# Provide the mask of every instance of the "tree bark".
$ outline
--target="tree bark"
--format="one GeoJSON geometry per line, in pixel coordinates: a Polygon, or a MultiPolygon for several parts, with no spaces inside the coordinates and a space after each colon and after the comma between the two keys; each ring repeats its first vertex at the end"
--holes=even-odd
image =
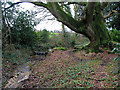
{"type": "Polygon", "coordinates": [[[97,51],[99,50],[99,46],[107,46],[109,43],[110,39],[108,31],[106,27],[105,20],[104,22],[104,17],[102,16],[102,12],[99,6],[101,4],[99,4],[95,6],[95,4],[90,2],[88,3],[91,5],[88,5],[87,18],[87,25],[86,23],[87,27],[86,25],[87,29],[84,31],[87,32],[88,37],[90,41],[90,44],[87,46],[91,48],[89,49],[92,49],[92,51],[97,51]],[[94,13],[94,17],[93,15],[94,13]]]}

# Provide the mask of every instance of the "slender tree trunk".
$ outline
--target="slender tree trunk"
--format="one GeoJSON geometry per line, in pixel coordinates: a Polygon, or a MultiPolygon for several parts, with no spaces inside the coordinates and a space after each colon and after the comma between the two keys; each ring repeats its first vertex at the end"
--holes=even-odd
{"type": "MultiPolygon", "coordinates": [[[[78,5],[76,3],[74,6],[75,16],[75,18],[78,22],[78,13],[77,15],[78,9],[78,5]]],[[[77,38],[78,33],[75,33],[75,38],[77,38]]]]}
{"type": "Polygon", "coordinates": [[[78,5],[76,3],[74,6],[75,16],[75,18],[78,22],[78,13],[77,15],[78,9],[78,5]]]}
{"type": "Polygon", "coordinates": [[[62,24],[62,29],[63,37],[65,37],[65,31],[66,33],[65,29],[64,24],[62,24]]]}
{"type": "MultiPolygon", "coordinates": [[[[62,30],[63,38],[65,38],[65,28],[63,22],[62,24],[62,30]]],[[[61,8],[63,11],[63,3],[60,4],[62,4],[61,8]]]]}

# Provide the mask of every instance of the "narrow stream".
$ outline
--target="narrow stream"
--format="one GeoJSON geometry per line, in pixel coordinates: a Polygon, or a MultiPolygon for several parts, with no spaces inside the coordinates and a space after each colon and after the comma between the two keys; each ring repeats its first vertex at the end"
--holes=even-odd
{"type": "Polygon", "coordinates": [[[5,88],[21,88],[23,83],[24,83],[25,80],[29,78],[29,76],[31,73],[30,66],[32,61],[40,60],[40,61],[45,59],[46,56],[51,49],[50,48],[47,52],[41,51],[36,51],[35,54],[36,55],[38,56],[29,58],[29,61],[19,66],[18,67],[15,71],[16,72],[13,78],[12,78],[8,80],[8,84],[6,84],[5,88]]]}

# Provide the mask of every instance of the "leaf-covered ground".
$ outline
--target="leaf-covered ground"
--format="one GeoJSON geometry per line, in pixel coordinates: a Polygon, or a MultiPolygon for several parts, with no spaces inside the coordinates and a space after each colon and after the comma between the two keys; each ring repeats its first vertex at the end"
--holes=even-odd
{"type": "Polygon", "coordinates": [[[26,88],[72,88],[88,88],[92,87],[105,88],[114,88],[118,86],[118,74],[119,76],[118,69],[118,63],[117,61],[113,61],[116,56],[117,58],[117,54],[108,54],[107,50],[102,53],[97,53],[99,54],[93,53],[85,54],[85,52],[83,51],[76,52],[72,52],[72,50],[63,51],[59,50],[57,50],[55,51],[49,55],[48,55],[46,59],[42,61],[37,61],[33,64],[32,65],[32,74],[31,74],[29,79],[25,81],[25,84],[21,87],[26,88]]]}

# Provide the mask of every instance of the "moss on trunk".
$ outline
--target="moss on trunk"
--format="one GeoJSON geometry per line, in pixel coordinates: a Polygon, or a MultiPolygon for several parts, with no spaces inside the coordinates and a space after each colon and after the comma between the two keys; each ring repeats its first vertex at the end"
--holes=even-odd
{"type": "Polygon", "coordinates": [[[98,5],[100,4],[96,4],[94,15],[93,20],[90,24],[89,22],[89,25],[86,25],[87,29],[86,32],[88,32],[88,37],[90,41],[90,44],[84,49],[90,49],[87,51],[93,51],[98,52],[99,51],[99,47],[101,46],[105,46],[109,45],[110,39],[109,33],[106,27],[105,20],[104,22],[104,17],[102,16],[101,11],[98,5]]]}

